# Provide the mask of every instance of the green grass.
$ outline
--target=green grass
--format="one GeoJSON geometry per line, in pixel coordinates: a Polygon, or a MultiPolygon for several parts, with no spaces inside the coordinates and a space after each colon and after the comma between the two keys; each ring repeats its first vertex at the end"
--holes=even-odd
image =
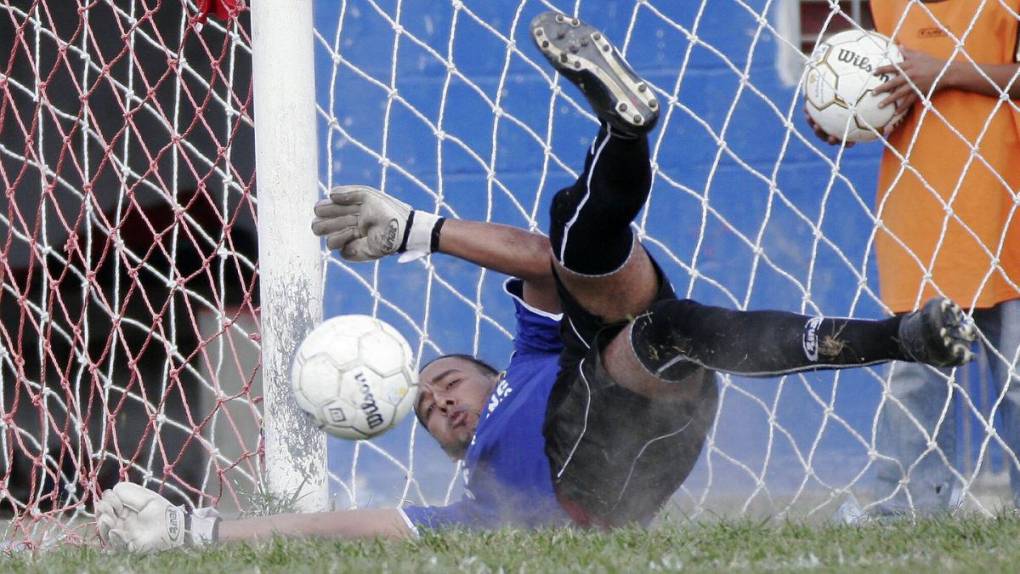
{"type": "Polygon", "coordinates": [[[22,555],[0,559],[0,572],[163,572],[182,574],[193,572],[231,573],[236,572],[473,572],[713,572],[726,571],[906,572],[922,574],[951,571],[992,573],[1020,571],[1020,518],[1005,515],[995,519],[963,518],[862,526],[808,526],[792,523],[717,522],[701,526],[661,527],[650,530],[626,529],[609,533],[556,530],[529,532],[510,530],[478,534],[456,532],[430,533],[413,542],[306,540],[276,539],[262,543],[225,545],[202,551],[177,551],[141,556],[82,548],[67,548],[36,555],[22,555]]]}

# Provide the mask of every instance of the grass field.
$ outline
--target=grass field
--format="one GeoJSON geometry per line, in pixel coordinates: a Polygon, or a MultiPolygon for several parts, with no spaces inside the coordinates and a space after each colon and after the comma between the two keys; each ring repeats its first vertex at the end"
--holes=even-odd
{"type": "Polygon", "coordinates": [[[22,555],[0,559],[0,572],[146,572],[184,574],[192,572],[228,573],[243,572],[640,572],[816,571],[821,572],[908,572],[915,574],[941,572],[1020,572],[1020,517],[1005,515],[995,518],[962,518],[856,527],[720,522],[700,526],[660,527],[647,531],[631,529],[609,533],[556,530],[529,532],[507,530],[482,534],[451,533],[429,534],[414,542],[295,540],[278,539],[257,544],[226,545],[203,551],[187,550],[140,556],[79,548],[67,548],[34,556],[22,555]]]}

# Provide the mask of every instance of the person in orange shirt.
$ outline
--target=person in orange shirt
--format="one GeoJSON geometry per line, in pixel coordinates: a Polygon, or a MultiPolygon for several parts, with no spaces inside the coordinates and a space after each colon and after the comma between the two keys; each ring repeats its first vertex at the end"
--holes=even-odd
{"type": "MultiPolygon", "coordinates": [[[[1020,378],[1017,371],[1020,342],[1020,79],[1017,0],[877,0],[870,3],[877,31],[891,37],[903,50],[903,63],[876,69],[875,75],[892,74],[892,78],[875,91],[887,95],[882,104],[910,109],[902,123],[886,133],[888,145],[881,162],[876,207],[876,249],[882,300],[895,314],[911,311],[932,295],[946,295],[969,309],[980,330],[983,375],[991,383],[995,413],[1001,416],[1000,436],[1007,449],[1014,503],[1020,507],[1020,378]]],[[[872,514],[927,513],[948,509],[959,503],[964,477],[955,470],[958,388],[947,383],[951,371],[897,362],[892,369],[876,436],[878,501],[870,510],[872,514]]],[[[835,137],[818,133],[831,143],[839,143],[835,137]]]]}

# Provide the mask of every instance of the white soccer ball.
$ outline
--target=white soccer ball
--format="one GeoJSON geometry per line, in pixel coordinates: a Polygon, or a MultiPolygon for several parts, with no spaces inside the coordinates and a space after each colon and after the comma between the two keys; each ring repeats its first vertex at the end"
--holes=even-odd
{"type": "Polygon", "coordinates": [[[291,381],[296,400],[300,407],[312,417],[319,428],[334,436],[351,440],[372,438],[395,426],[410,412],[417,396],[417,378],[412,366],[412,352],[406,340],[393,327],[373,317],[362,315],[344,315],[328,319],[313,330],[300,345],[291,366],[291,381]]]}
{"type": "Polygon", "coordinates": [[[896,110],[893,104],[881,109],[878,105],[888,94],[874,94],[873,90],[887,80],[890,76],[874,76],[873,71],[881,66],[904,61],[901,52],[889,38],[875,32],[852,30],[838,33],[817,45],[808,63],[804,89],[807,110],[812,119],[828,134],[848,142],[862,142],[877,139],[887,125],[894,126],[905,116],[906,109],[896,110]]]}

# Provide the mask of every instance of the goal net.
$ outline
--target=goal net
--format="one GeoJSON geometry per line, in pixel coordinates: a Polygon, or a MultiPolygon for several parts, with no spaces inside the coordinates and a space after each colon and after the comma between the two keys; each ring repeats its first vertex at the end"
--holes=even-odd
{"type": "Polygon", "coordinates": [[[0,3],[0,232],[0,507],[7,542],[38,544],[85,535],[96,494],[125,478],[158,490],[177,503],[238,509],[261,490],[258,298],[250,39],[246,16],[231,22],[210,21],[199,31],[194,11],[182,2],[121,1],[97,2],[5,0],[0,3]]]}
{"type": "MultiPolygon", "coordinates": [[[[554,74],[529,41],[528,24],[537,13],[551,8],[586,19],[615,41],[638,72],[651,82],[663,106],[659,127],[650,134],[654,179],[650,200],[636,223],[641,239],[661,264],[680,296],[738,309],[781,309],[805,314],[881,318],[891,313],[880,297],[874,250],[881,228],[875,178],[884,143],[834,148],[815,138],[805,124],[800,93],[803,67],[817,38],[851,27],[872,28],[867,2],[760,1],[684,2],[618,0],[602,2],[320,0],[315,3],[321,188],[353,183],[373,185],[427,212],[545,230],[551,195],[574,181],[597,126],[579,92],[554,74]]],[[[933,427],[921,412],[901,416],[923,445],[914,457],[899,460],[881,439],[887,413],[908,408],[890,392],[888,366],[760,380],[723,376],[718,418],[699,463],[670,506],[672,515],[703,516],[751,513],[829,518],[852,493],[866,509],[893,502],[914,506],[906,487],[930,465],[944,465],[953,501],[987,512],[1006,502],[1002,474],[1018,460],[997,422],[1008,405],[1005,382],[988,377],[989,364],[1016,384],[1016,349],[981,354],[976,367],[936,375],[945,391],[931,404],[933,427]],[[900,471],[891,490],[876,489],[873,479],[883,463],[900,471]]],[[[507,363],[513,334],[512,307],[501,292],[502,277],[440,255],[418,264],[350,264],[325,251],[325,315],[364,311],[384,318],[406,333],[423,362],[441,353],[469,352],[499,367],[507,363]]],[[[330,468],[339,487],[337,505],[449,502],[460,498],[458,472],[413,420],[372,443],[329,442],[330,468]]],[[[1009,221],[1014,219],[1016,191],[1003,173],[997,175],[1009,221]]],[[[1009,247],[1004,234],[983,247],[992,262],[1009,247]]],[[[966,44],[975,23],[963,30],[941,30],[966,44]]],[[[967,165],[990,165],[981,146],[967,165]]],[[[1003,268],[991,262],[982,274],[1004,276],[1003,268]]],[[[914,263],[930,267],[930,254],[917,253],[914,263]]],[[[999,104],[1007,115],[1018,106],[1006,98],[999,104]]],[[[949,200],[945,220],[960,221],[949,200]]],[[[988,1],[982,10],[1017,8],[988,1]]],[[[921,121],[942,121],[934,110],[921,121]]],[[[1015,291],[1018,277],[1005,280],[1015,291]]],[[[957,58],[972,61],[964,49],[957,58]]]]}

